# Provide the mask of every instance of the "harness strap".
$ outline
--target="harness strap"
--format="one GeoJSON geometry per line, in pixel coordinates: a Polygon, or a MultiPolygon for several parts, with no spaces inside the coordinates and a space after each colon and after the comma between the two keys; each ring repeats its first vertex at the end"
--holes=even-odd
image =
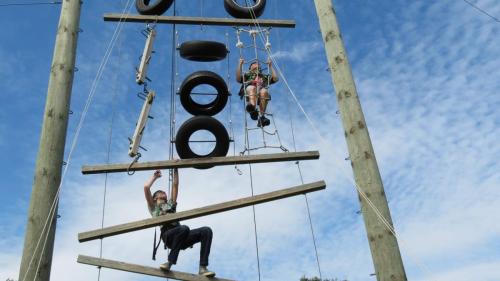
{"type": "MultiPolygon", "coordinates": [[[[157,244],[156,239],[157,235],[156,228],[155,229],[154,239],[153,248],[152,259],[155,260],[156,260],[156,256],[157,250],[158,249],[160,244],[162,240],[163,232],[163,228],[162,226],[160,233],[160,238],[157,244]]],[[[165,246],[166,248],[166,243],[165,246]]]]}

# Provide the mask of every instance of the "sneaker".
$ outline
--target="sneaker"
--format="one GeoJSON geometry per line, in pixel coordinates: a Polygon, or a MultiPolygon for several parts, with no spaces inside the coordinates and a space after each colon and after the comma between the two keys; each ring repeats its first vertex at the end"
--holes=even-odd
{"type": "Polygon", "coordinates": [[[205,266],[200,266],[199,271],[199,275],[201,275],[207,277],[213,277],[217,274],[215,272],[211,271],[205,266]]]}
{"type": "Polygon", "coordinates": [[[258,111],[254,110],[253,112],[250,112],[250,118],[253,120],[258,120],[258,115],[259,117],[258,111]]]}
{"type": "Polygon", "coordinates": [[[264,116],[261,116],[259,119],[257,126],[260,127],[264,127],[270,125],[270,120],[264,116]]]}
{"type": "Polygon", "coordinates": [[[199,270],[198,274],[206,277],[213,277],[215,276],[215,272],[208,270],[209,269],[205,266],[201,266],[200,264],[200,272],[199,270]]]}
{"type": "Polygon", "coordinates": [[[164,263],[159,266],[161,270],[168,271],[170,271],[170,269],[172,265],[169,261],[168,261],[164,263]]]}
{"type": "Polygon", "coordinates": [[[256,111],[256,110],[255,106],[250,103],[247,103],[246,107],[246,111],[249,113],[251,113],[255,111],[256,111]]]}

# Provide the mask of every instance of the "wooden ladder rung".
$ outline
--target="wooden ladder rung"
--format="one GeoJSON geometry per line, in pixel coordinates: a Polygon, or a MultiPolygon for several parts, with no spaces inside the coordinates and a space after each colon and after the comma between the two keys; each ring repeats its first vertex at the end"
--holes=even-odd
{"type": "Polygon", "coordinates": [[[104,21],[136,22],[177,24],[198,25],[234,26],[246,26],[258,24],[263,27],[295,28],[295,20],[273,20],[259,19],[255,20],[251,19],[221,18],[194,17],[174,16],[141,15],[131,14],[105,13],[103,17],[104,21]]]}
{"type": "Polygon", "coordinates": [[[88,174],[111,173],[121,172],[163,169],[180,168],[191,168],[191,167],[207,165],[212,166],[218,166],[242,164],[267,163],[276,162],[311,160],[319,159],[320,155],[318,151],[306,151],[304,152],[292,152],[268,154],[220,157],[200,158],[190,159],[183,159],[160,161],[138,163],[134,163],[131,167],[130,163],[118,164],[87,165],[82,167],[82,174],[88,174]]]}
{"type": "Polygon", "coordinates": [[[233,280],[225,279],[216,277],[210,278],[194,274],[180,272],[171,270],[172,271],[162,271],[162,269],[145,266],[99,258],[82,255],[79,255],[77,261],[79,263],[97,266],[102,267],[129,272],[172,279],[178,280],[193,281],[235,281],[233,280]]]}
{"type": "Polygon", "coordinates": [[[311,192],[321,190],[326,188],[326,183],[322,181],[311,183],[271,192],[221,203],[190,210],[142,220],[134,222],[117,225],[91,231],[79,233],[78,238],[79,242],[84,242],[102,238],[158,226],[169,222],[186,220],[227,211],[248,206],[264,203],[311,192]]]}

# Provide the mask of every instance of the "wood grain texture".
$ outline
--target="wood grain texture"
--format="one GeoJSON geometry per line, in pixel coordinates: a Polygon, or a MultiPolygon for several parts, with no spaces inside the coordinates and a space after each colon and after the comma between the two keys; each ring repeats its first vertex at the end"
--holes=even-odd
{"type": "Polygon", "coordinates": [[[311,183],[271,192],[250,197],[243,198],[226,202],[180,212],[142,220],[103,228],[86,232],[78,233],[78,241],[84,242],[125,233],[140,230],[165,224],[171,222],[180,221],[205,216],[244,207],[277,200],[298,195],[325,189],[327,184],[323,181],[319,181],[311,183]]]}
{"type": "Polygon", "coordinates": [[[258,24],[262,27],[295,28],[295,20],[275,20],[259,19],[255,20],[251,19],[221,18],[194,17],[172,16],[141,15],[129,14],[105,13],[103,17],[105,21],[110,21],[115,22],[119,21],[126,22],[151,23],[181,24],[192,25],[199,25],[232,26],[253,26],[258,24]]]}
{"type": "Polygon", "coordinates": [[[77,261],[79,263],[103,267],[118,270],[129,272],[142,274],[146,275],[173,279],[177,280],[194,281],[235,281],[233,280],[214,277],[215,278],[209,278],[205,277],[195,274],[186,273],[177,271],[162,271],[162,269],[145,266],[123,262],[111,260],[92,257],[83,255],[79,255],[77,261]]]}
{"type": "Polygon", "coordinates": [[[293,152],[268,154],[237,156],[200,158],[192,159],[181,159],[149,162],[135,163],[130,167],[130,163],[117,164],[89,165],[82,167],[82,174],[88,174],[111,173],[133,171],[138,171],[162,169],[181,168],[190,168],[196,166],[201,166],[206,165],[217,166],[243,164],[269,163],[276,162],[311,160],[319,159],[320,155],[318,151],[307,151],[303,152],[293,152]]]}
{"type": "Polygon", "coordinates": [[[358,191],[361,209],[367,232],[368,239],[375,269],[377,281],[406,281],[407,279],[397,240],[396,238],[381,221],[379,214],[393,228],[391,216],[377,162],[355,83],[335,11],[332,0],[314,0],[329,66],[331,77],[335,87],[339,110],[342,121],[352,169],[358,191]]]}

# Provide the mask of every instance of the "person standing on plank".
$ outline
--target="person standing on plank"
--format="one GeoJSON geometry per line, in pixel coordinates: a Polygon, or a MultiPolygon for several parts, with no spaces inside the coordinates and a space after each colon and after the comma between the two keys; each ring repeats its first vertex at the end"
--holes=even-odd
{"type": "MultiPolygon", "coordinates": [[[[168,256],[168,261],[160,265],[160,270],[169,271],[172,265],[176,264],[180,250],[184,250],[199,242],[201,242],[199,270],[199,274],[208,277],[212,277],[216,274],[207,268],[211,246],[213,233],[210,227],[203,227],[195,229],[190,229],[187,225],[182,225],[177,221],[164,224],[161,228],[161,238],[166,246],[171,250],[168,256]]],[[[178,170],[174,168],[173,173],[172,193],[170,199],[168,199],[166,192],[162,190],[158,190],[151,194],[151,188],[155,181],[162,176],[160,169],[155,171],[151,179],[144,184],[144,191],[149,211],[153,217],[156,217],[176,212],[179,182],[178,170]]]]}
{"type": "Polygon", "coordinates": [[[278,77],[272,65],[272,61],[269,59],[267,63],[270,70],[271,74],[263,74],[258,61],[252,62],[249,67],[249,71],[242,75],[242,68],[244,60],[240,58],[236,73],[236,78],[237,82],[242,83],[242,92],[240,89],[240,95],[242,99],[245,94],[247,101],[246,110],[250,115],[251,119],[258,120],[258,127],[264,127],[270,125],[270,120],[265,116],[267,105],[271,98],[268,89],[269,85],[278,82],[278,77]],[[260,116],[256,108],[257,104],[259,106],[260,116]]]}

